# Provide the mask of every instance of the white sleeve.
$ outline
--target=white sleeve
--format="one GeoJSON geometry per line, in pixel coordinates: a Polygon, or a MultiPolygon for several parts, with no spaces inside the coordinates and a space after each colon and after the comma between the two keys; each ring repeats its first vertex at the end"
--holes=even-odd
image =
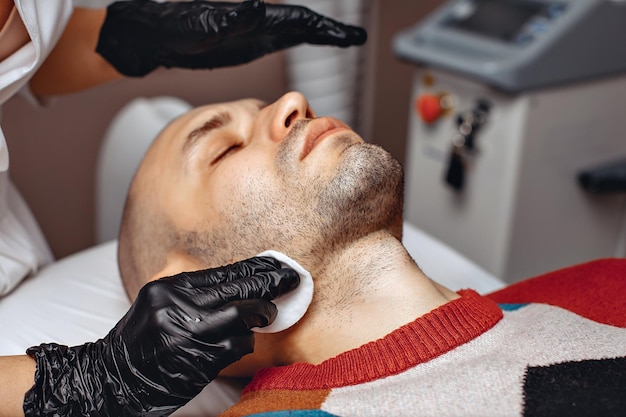
{"type": "Polygon", "coordinates": [[[28,275],[34,273],[41,267],[51,262],[53,257],[48,245],[32,213],[19,193],[10,181],[8,173],[4,172],[0,174],[0,198],[2,198],[0,205],[0,297],[9,293],[28,275]]]}
{"type": "Polygon", "coordinates": [[[28,70],[24,75],[24,84],[18,93],[24,97],[32,104],[38,106],[46,103],[33,95],[28,85],[28,81],[45,60],[56,45],[61,36],[64,31],[73,11],[73,0],[15,0],[15,4],[25,25],[35,49],[35,53],[36,59],[33,67],[28,70]]]}

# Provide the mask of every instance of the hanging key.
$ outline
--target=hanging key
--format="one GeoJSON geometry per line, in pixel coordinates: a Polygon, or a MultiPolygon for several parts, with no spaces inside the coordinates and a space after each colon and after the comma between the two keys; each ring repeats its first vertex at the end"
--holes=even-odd
{"type": "Polygon", "coordinates": [[[467,160],[468,156],[466,146],[466,139],[462,134],[458,134],[453,138],[447,169],[445,175],[445,182],[453,189],[458,192],[462,191],[465,183],[465,177],[467,166],[467,160]]]}
{"type": "Polygon", "coordinates": [[[445,181],[451,188],[457,192],[461,192],[464,188],[466,175],[473,158],[478,149],[475,142],[476,134],[486,122],[491,106],[491,105],[486,99],[478,99],[474,108],[458,114],[456,121],[457,127],[457,131],[452,139],[452,144],[449,156],[447,168],[445,172],[445,181]]]}

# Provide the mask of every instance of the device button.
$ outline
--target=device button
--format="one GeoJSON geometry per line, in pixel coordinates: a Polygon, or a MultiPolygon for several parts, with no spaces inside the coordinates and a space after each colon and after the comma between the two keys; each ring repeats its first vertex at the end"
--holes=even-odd
{"type": "Polygon", "coordinates": [[[424,94],[417,98],[415,105],[415,109],[418,114],[424,122],[429,123],[429,124],[434,122],[442,115],[443,111],[441,103],[441,99],[439,95],[431,94],[424,94]]]}

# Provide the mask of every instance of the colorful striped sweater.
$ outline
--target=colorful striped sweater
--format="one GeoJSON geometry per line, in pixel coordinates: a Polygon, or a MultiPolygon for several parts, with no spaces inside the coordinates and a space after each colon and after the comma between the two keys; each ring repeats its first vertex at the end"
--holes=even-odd
{"type": "Polygon", "coordinates": [[[380,339],[339,355],[318,365],[301,363],[259,371],[244,391],[239,402],[224,413],[222,417],[239,416],[275,417],[292,416],[312,417],[331,416],[571,416],[609,416],[626,414],[626,281],[626,260],[609,259],[596,261],[557,271],[513,285],[487,296],[482,296],[471,290],[459,291],[461,297],[423,316],[380,339]]]}

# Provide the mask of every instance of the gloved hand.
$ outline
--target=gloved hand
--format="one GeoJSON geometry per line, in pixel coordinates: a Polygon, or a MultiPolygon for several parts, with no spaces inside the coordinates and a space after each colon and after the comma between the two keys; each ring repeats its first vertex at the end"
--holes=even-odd
{"type": "Polygon", "coordinates": [[[74,347],[46,344],[28,349],[27,353],[35,358],[37,366],[34,385],[25,397],[24,407],[25,415],[42,417],[53,416],[160,416],[169,415],[196,395],[225,367],[253,350],[254,338],[250,328],[268,325],[276,318],[277,308],[269,301],[296,287],[299,282],[298,274],[290,269],[283,269],[275,259],[264,257],[257,257],[224,267],[189,273],[184,273],[154,281],[144,286],[128,312],[104,338],[92,343],[74,347]]]}
{"type": "Polygon", "coordinates": [[[363,44],[367,36],[364,29],[343,24],[315,13],[305,7],[284,5],[265,4],[260,0],[245,1],[241,3],[213,2],[198,0],[191,1],[158,3],[148,0],[132,0],[112,3],[108,8],[104,24],[101,29],[96,50],[121,73],[128,76],[143,76],[159,66],[195,69],[209,69],[242,64],[278,50],[304,43],[345,47],[363,44]]]}

